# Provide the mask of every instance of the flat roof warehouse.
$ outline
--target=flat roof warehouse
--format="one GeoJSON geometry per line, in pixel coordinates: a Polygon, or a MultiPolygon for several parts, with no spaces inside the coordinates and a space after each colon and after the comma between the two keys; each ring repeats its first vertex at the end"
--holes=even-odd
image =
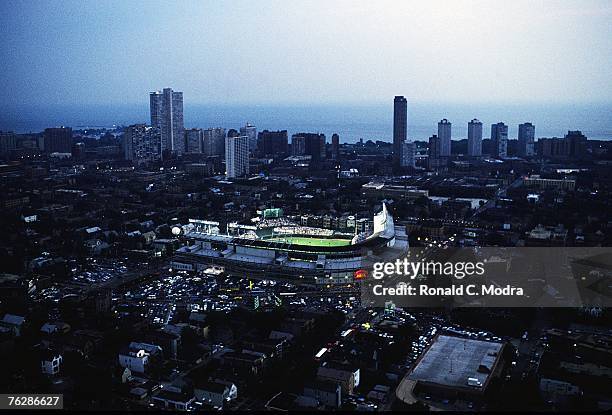
{"type": "Polygon", "coordinates": [[[481,392],[485,390],[490,379],[495,370],[504,346],[502,343],[469,339],[444,335],[440,335],[421,358],[408,378],[423,384],[429,384],[481,392]]]}

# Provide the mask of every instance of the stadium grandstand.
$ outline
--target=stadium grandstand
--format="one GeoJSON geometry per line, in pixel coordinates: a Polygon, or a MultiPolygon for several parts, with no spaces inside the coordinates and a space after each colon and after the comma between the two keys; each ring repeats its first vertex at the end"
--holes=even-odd
{"type": "Polygon", "coordinates": [[[219,233],[219,223],[194,219],[190,221],[189,231],[183,235],[184,245],[176,251],[172,263],[173,268],[191,271],[201,271],[211,266],[222,267],[228,274],[258,279],[279,279],[307,285],[333,285],[353,283],[354,271],[364,268],[366,260],[382,252],[392,249],[405,250],[407,243],[405,228],[395,226],[392,217],[383,202],[381,211],[374,215],[372,232],[368,234],[361,233],[353,234],[297,224],[285,218],[264,219],[255,225],[228,224],[226,234],[219,233]]]}

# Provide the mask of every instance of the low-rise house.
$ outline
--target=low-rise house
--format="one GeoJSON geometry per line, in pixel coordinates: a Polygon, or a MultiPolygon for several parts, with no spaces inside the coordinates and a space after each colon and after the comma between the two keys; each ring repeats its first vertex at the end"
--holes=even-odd
{"type": "Polygon", "coordinates": [[[325,363],[317,369],[317,379],[323,381],[328,381],[340,384],[343,393],[350,395],[353,394],[354,388],[359,385],[359,370],[348,366],[331,363],[325,363]]]}
{"type": "Polygon", "coordinates": [[[62,355],[60,353],[47,349],[42,352],[41,361],[41,370],[43,374],[51,375],[55,375],[59,373],[63,359],[62,355]]]}
{"type": "Polygon", "coordinates": [[[162,351],[161,347],[152,344],[132,342],[128,346],[120,352],[118,357],[120,366],[128,368],[133,372],[144,373],[155,358],[161,357],[162,351]]]}
{"type": "Polygon", "coordinates": [[[230,382],[223,382],[211,380],[212,381],[201,382],[194,387],[194,392],[197,399],[202,402],[217,407],[223,407],[225,403],[237,398],[237,389],[236,385],[230,382]]]}
{"type": "Polygon", "coordinates": [[[305,396],[314,398],[323,405],[330,408],[339,408],[341,405],[342,390],[341,386],[337,383],[329,381],[324,381],[316,380],[305,384],[303,392],[305,396]]]}
{"type": "Polygon", "coordinates": [[[62,322],[47,322],[42,326],[40,331],[43,333],[48,334],[64,334],[70,331],[70,327],[71,326],[66,323],[62,322]]]}
{"type": "Polygon", "coordinates": [[[163,390],[152,398],[152,402],[156,404],[162,408],[172,410],[187,411],[192,404],[195,400],[195,395],[183,392],[177,392],[169,390],[163,390]]]}
{"type": "Polygon", "coordinates": [[[243,351],[241,352],[232,352],[224,353],[221,358],[223,365],[229,367],[237,369],[251,375],[257,376],[262,374],[266,356],[262,354],[243,351]]]}
{"type": "Polygon", "coordinates": [[[6,313],[0,322],[0,326],[8,329],[14,336],[19,337],[21,334],[25,321],[25,317],[6,313]]]}

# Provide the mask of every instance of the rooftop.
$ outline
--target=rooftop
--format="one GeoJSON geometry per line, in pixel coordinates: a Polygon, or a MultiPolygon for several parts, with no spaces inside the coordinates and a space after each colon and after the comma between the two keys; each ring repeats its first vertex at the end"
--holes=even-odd
{"type": "Polygon", "coordinates": [[[492,342],[440,335],[422,357],[410,375],[408,379],[453,387],[483,389],[495,365],[504,344],[492,342]]]}

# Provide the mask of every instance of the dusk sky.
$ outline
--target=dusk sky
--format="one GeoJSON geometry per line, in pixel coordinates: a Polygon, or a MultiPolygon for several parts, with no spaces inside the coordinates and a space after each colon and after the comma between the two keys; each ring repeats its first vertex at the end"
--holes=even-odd
{"type": "Polygon", "coordinates": [[[124,1],[4,1],[0,2],[0,90],[7,105],[65,104],[70,105],[132,103],[147,101],[148,91],[168,86],[185,92],[186,100],[195,103],[359,103],[388,101],[393,95],[404,94],[412,101],[447,102],[479,101],[508,102],[542,101],[569,102],[611,101],[612,27],[612,2],[608,1],[449,1],[445,2],[371,1],[124,1]]]}

